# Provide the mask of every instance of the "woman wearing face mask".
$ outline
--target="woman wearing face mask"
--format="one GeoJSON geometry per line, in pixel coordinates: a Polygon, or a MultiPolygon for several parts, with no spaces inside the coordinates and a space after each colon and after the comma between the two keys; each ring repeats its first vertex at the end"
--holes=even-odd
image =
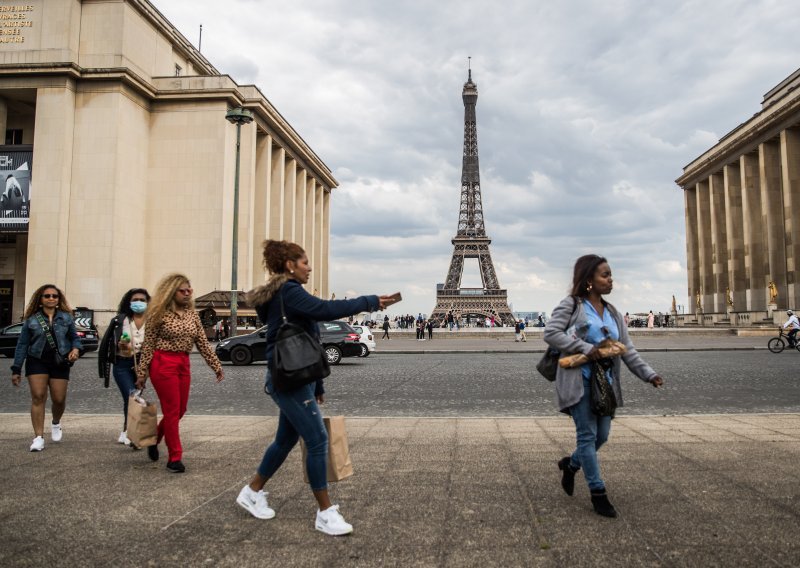
{"type": "Polygon", "coordinates": [[[575,368],[558,368],[556,376],[556,391],[560,411],[570,415],[575,423],[577,447],[573,454],[560,459],[558,466],[562,473],[562,486],[567,495],[573,496],[575,474],[583,468],[595,512],[606,517],[616,517],[617,513],[607,496],[605,484],[600,474],[597,452],[609,437],[612,417],[595,415],[591,406],[590,383],[593,362],[597,361],[602,364],[615,396],[618,406],[622,406],[622,393],[620,381],[621,361],[637,377],[655,387],[661,387],[663,379],[642,360],[631,341],[623,317],[617,309],[602,298],[613,289],[613,279],[607,259],[596,255],[585,255],[576,260],[571,294],[554,309],[545,329],[544,339],[547,344],[565,355],[583,353],[591,362],[575,368]],[[627,349],[625,353],[610,360],[601,359],[597,345],[607,338],[623,343],[627,349]]]}
{"type": "Polygon", "coordinates": [[[108,387],[112,366],[114,379],[123,398],[123,426],[118,442],[127,446],[131,444],[127,436],[127,420],[129,396],[136,387],[136,375],[135,371],[145,334],[145,313],[150,297],[146,289],[134,288],[125,293],[120,302],[117,315],[111,321],[102,339],[98,352],[98,368],[100,377],[105,380],[105,386],[108,387]]]}

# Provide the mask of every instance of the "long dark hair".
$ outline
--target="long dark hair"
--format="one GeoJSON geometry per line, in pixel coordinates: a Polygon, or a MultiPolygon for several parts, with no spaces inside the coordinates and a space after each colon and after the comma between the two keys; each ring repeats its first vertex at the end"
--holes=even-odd
{"type": "Polygon", "coordinates": [[[598,266],[607,262],[607,258],[593,254],[589,254],[578,258],[574,267],[572,295],[581,298],[587,297],[589,292],[588,285],[593,278],[598,266]]]}
{"type": "Polygon", "coordinates": [[[125,314],[129,318],[133,318],[134,313],[130,306],[131,298],[136,294],[144,294],[148,303],[151,298],[146,289],[140,288],[134,288],[126,292],[123,296],[118,306],[117,313],[125,314]]]}

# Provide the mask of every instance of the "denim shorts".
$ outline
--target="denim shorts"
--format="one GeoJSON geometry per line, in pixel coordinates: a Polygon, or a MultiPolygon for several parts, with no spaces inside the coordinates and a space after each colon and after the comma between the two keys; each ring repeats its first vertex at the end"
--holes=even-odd
{"type": "Polygon", "coordinates": [[[47,375],[51,378],[70,380],[69,379],[71,367],[65,364],[58,365],[52,360],[46,360],[28,356],[25,363],[25,376],[38,375],[47,375]]]}

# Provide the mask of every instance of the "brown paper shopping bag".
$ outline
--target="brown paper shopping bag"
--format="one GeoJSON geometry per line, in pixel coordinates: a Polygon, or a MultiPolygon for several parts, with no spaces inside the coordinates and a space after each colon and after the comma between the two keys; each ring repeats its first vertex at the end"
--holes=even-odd
{"type": "Polygon", "coordinates": [[[127,435],[133,445],[139,448],[151,446],[157,444],[157,407],[155,403],[148,402],[139,395],[131,394],[128,406],[127,429],[127,435]]]}
{"type": "MultiPolygon", "coordinates": [[[[324,422],[329,438],[329,446],[327,466],[327,480],[330,482],[340,481],[353,475],[353,467],[350,457],[344,416],[324,417],[324,422]]],[[[309,482],[306,466],[307,449],[301,439],[302,457],[302,466],[305,481],[309,482]]]]}

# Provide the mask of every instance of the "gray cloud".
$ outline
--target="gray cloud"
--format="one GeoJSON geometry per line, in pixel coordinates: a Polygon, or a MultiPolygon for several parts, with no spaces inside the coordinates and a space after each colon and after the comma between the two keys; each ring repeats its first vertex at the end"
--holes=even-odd
{"type": "Polygon", "coordinates": [[[461,87],[466,78],[466,56],[473,55],[473,72],[480,94],[477,108],[483,200],[497,274],[516,308],[549,310],[568,287],[574,258],[589,251],[608,255],[618,282],[612,300],[626,310],[667,310],[673,294],[685,305],[686,289],[683,195],[674,182],[682,167],[759,109],[762,94],[796,69],[796,6],[776,0],[650,3],[625,0],[603,3],[573,0],[556,3],[505,0],[491,5],[476,0],[429,2],[317,1],[279,4],[265,0],[231,0],[225,12],[249,14],[244,20],[224,18],[213,0],[154,0],[162,12],[187,35],[204,23],[203,54],[240,83],[255,82],[337,175],[341,184],[332,201],[331,285],[337,294],[402,291],[406,300],[396,311],[428,311],[433,307],[435,284],[445,279],[457,224],[463,127],[461,87]]]}

